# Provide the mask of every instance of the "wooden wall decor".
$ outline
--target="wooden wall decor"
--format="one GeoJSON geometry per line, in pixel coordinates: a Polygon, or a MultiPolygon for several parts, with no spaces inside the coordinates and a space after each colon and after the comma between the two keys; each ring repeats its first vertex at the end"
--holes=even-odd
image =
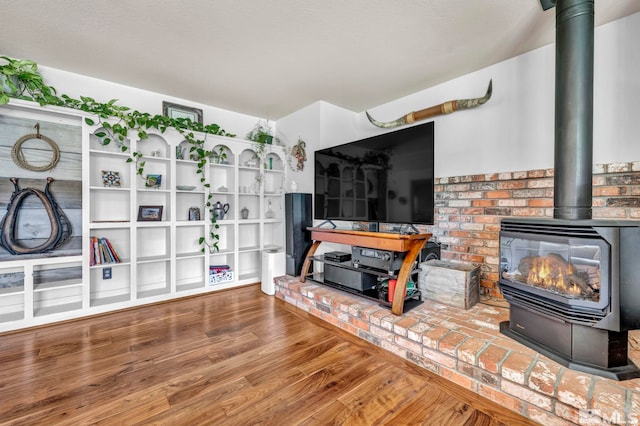
{"type": "MultiPolygon", "coordinates": [[[[82,254],[82,130],[80,122],[76,125],[45,120],[40,117],[28,118],[15,116],[10,114],[0,114],[0,216],[4,216],[15,188],[9,178],[19,178],[20,187],[43,189],[45,180],[51,176],[54,180],[55,202],[68,220],[70,232],[67,242],[43,253],[15,254],[0,246],[0,261],[13,260],[19,257],[49,257],[78,255],[82,254]],[[21,147],[22,156],[35,170],[29,170],[16,165],[11,158],[16,141],[28,134],[31,134],[38,123],[39,131],[35,133],[45,134],[54,141],[59,151],[59,156],[54,168],[44,171],[37,170],[38,166],[47,166],[52,160],[52,149],[46,142],[36,138],[21,147]]],[[[34,194],[25,197],[15,219],[15,242],[21,247],[37,247],[47,241],[53,232],[45,207],[39,198],[34,194]]]]}

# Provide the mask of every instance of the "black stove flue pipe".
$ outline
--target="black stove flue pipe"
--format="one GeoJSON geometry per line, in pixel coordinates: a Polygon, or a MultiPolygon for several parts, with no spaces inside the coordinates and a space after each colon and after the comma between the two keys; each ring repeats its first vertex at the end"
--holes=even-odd
{"type": "Polygon", "coordinates": [[[594,51],[594,0],[540,0],[544,9],[556,6],[556,65],[555,98],[554,218],[571,220],[592,219],[592,172],[593,150],[593,85],[594,51]]]}

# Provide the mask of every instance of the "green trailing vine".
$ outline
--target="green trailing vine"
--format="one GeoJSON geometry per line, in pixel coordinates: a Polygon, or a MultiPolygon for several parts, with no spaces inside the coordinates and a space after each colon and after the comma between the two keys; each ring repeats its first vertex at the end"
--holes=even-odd
{"type": "MultiPolygon", "coordinates": [[[[112,99],[105,103],[99,102],[90,97],[82,96],[78,100],[65,94],[58,96],[56,88],[46,85],[35,61],[0,56],[6,63],[0,66],[0,105],[7,104],[11,98],[33,101],[43,106],[49,105],[69,108],[94,115],[96,119],[85,117],[86,124],[93,126],[97,124],[103,129],[94,134],[104,146],[116,142],[124,154],[130,149],[126,143],[129,133],[134,132],[141,141],[147,139],[149,130],[154,129],[163,134],[168,128],[175,128],[190,145],[190,154],[197,162],[197,172],[204,187],[211,188],[205,177],[205,167],[212,153],[204,148],[206,141],[197,138],[193,132],[199,132],[205,135],[215,135],[235,137],[216,124],[203,125],[184,118],[173,118],[161,115],[153,115],[135,110],[125,106],[117,105],[117,99],[112,99]]],[[[219,228],[215,216],[211,214],[210,243],[202,236],[199,241],[200,246],[204,244],[210,248],[218,249],[219,234],[215,231],[219,228]]],[[[135,151],[127,158],[127,162],[135,162],[136,175],[143,176],[145,163],[142,152],[135,151]]],[[[206,207],[210,209],[212,196],[209,191],[206,207]]]]}

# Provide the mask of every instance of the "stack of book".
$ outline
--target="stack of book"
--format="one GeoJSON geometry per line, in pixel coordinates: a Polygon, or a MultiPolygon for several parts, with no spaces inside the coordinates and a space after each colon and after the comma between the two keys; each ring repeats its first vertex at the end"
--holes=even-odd
{"type": "Polygon", "coordinates": [[[211,285],[224,282],[233,281],[233,272],[229,265],[210,265],[210,277],[209,284],[211,285]]]}
{"type": "Polygon", "coordinates": [[[108,239],[100,237],[90,237],[90,266],[103,264],[118,263],[122,262],[117,252],[108,239]]]}

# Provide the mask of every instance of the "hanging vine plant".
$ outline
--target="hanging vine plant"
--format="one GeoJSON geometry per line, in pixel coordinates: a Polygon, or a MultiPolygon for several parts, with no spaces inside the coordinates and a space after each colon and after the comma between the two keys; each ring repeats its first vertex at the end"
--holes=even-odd
{"type": "MultiPolygon", "coordinates": [[[[231,137],[236,135],[227,132],[215,123],[206,125],[183,118],[173,118],[161,115],[153,115],[135,110],[125,106],[117,105],[117,99],[112,99],[105,103],[99,102],[90,97],[82,96],[78,100],[65,94],[58,96],[55,87],[46,85],[35,61],[0,56],[7,63],[0,65],[0,105],[7,104],[11,98],[33,101],[43,106],[47,105],[64,107],[92,114],[96,119],[85,117],[86,124],[93,126],[97,124],[103,129],[95,134],[104,146],[116,141],[123,153],[130,150],[126,143],[129,132],[134,132],[141,141],[148,138],[147,130],[154,129],[163,134],[168,128],[175,128],[191,146],[190,151],[197,163],[197,171],[204,186],[210,189],[210,184],[206,182],[205,167],[211,153],[204,148],[206,142],[197,138],[193,132],[199,132],[205,135],[217,135],[231,137]]],[[[145,163],[141,152],[135,151],[127,158],[127,162],[134,162],[137,175],[143,176],[145,163]]],[[[203,237],[200,243],[217,249],[219,237],[216,231],[218,227],[213,217],[209,236],[212,242],[208,244],[203,237]]],[[[206,207],[210,207],[211,196],[210,192],[206,207]]]]}

